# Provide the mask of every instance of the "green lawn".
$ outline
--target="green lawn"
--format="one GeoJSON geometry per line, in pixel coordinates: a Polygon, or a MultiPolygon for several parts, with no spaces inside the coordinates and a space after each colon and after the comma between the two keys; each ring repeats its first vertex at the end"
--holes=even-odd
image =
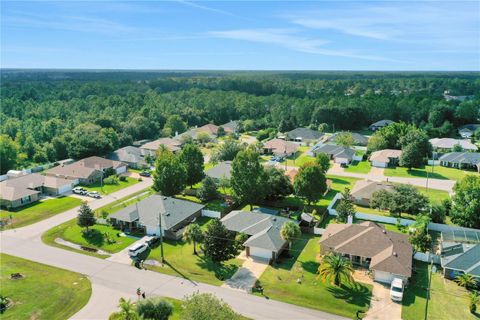
{"type": "Polygon", "coordinates": [[[357,162],[359,161],[353,161],[348,167],[344,169],[344,171],[354,173],[359,173],[366,174],[370,172],[371,168],[370,162],[368,161],[363,161],[357,162]]]}
{"type": "Polygon", "coordinates": [[[26,206],[16,211],[12,211],[0,210],[0,218],[10,220],[10,216],[13,218],[12,223],[9,223],[5,228],[7,229],[20,227],[32,224],[73,208],[78,206],[82,203],[80,199],[72,197],[58,197],[60,198],[49,199],[42,201],[38,201],[32,204],[26,206]]]}
{"type": "MultiPolygon", "coordinates": [[[[443,278],[442,273],[438,271],[432,275],[431,290],[431,296],[428,307],[427,315],[427,319],[432,320],[440,320],[461,319],[469,320],[480,319],[480,315],[475,316],[470,313],[468,309],[468,299],[466,290],[459,286],[454,282],[443,278]]],[[[429,268],[428,264],[420,262],[414,261],[414,264],[417,270],[406,289],[402,309],[402,319],[409,320],[423,319],[425,314],[429,268]]]]}
{"type": "Polygon", "coordinates": [[[453,168],[438,166],[432,166],[426,165],[424,167],[408,171],[407,168],[401,167],[391,168],[387,168],[383,171],[385,176],[407,177],[422,178],[426,178],[428,173],[428,177],[431,178],[447,180],[458,180],[462,179],[465,175],[470,174],[478,174],[472,171],[465,171],[453,168]]]}
{"type": "MultiPolygon", "coordinates": [[[[145,265],[148,269],[163,273],[182,277],[190,281],[197,281],[207,283],[214,285],[222,285],[223,281],[229,279],[243,263],[243,260],[237,259],[233,259],[220,264],[216,264],[202,254],[197,244],[197,249],[198,255],[193,255],[193,244],[188,244],[182,240],[178,241],[170,240],[166,239],[164,243],[164,255],[167,263],[163,266],[149,266],[145,265]]],[[[151,250],[148,259],[153,259],[159,261],[160,255],[160,247],[151,250]]],[[[203,217],[196,220],[204,230],[209,220],[211,219],[203,217]]]]}
{"type": "Polygon", "coordinates": [[[344,316],[349,318],[353,318],[357,310],[367,310],[370,302],[372,286],[358,283],[355,285],[336,287],[317,279],[317,270],[319,265],[317,258],[319,251],[319,237],[303,234],[301,240],[294,242],[292,249],[293,258],[284,259],[279,263],[272,266],[268,266],[259,280],[264,289],[264,297],[277,300],[344,316]],[[297,279],[301,279],[301,283],[297,283],[297,279]]]}
{"type": "Polygon", "coordinates": [[[118,184],[109,185],[103,184],[103,186],[98,182],[99,183],[92,184],[88,186],[83,187],[89,191],[96,191],[102,194],[109,194],[130,186],[131,186],[139,182],[138,179],[137,179],[130,177],[126,177],[126,181],[119,181],[118,184]]]}
{"type": "Polygon", "coordinates": [[[287,164],[287,166],[301,167],[303,165],[308,162],[313,162],[315,161],[315,157],[310,156],[306,155],[306,152],[311,148],[307,146],[301,146],[296,154],[293,156],[286,158],[286,160],[280,163],[283,165],[287,164]]]}
{"type": "Polygon", "coordinates": [[[7,309],[5,313],[1,315],[1,319],[7,320],[34,319],[44,319],[48,320],[63,319],[68,319],[87,304],[92,292],[90,281],[83,275],[57,268],[11,256],[4,254],[0,254],[0,271],[1,279],[0,294],[7,297],[12,300],[13,306],[7,309]],[[11,273],[19,273],[23,275],[24,279],[14,280],[10,280],[11,273]]]}

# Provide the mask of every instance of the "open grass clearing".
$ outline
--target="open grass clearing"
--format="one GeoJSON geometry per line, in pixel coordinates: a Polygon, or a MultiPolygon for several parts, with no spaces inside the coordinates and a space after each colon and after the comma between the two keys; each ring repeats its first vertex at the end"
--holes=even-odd
{"type": "Polygon", "coordinates": [[[412,178],[427,178],[427,172],[429,178],[448,180],[461,180],[465,175],[470,174],[479,174],[472,171],[466,171],[458,169],[440,166],[433,166],[427,165],[420,168],[416,168],[409,170],[403,167],[387,168],[384,171],[384,175],[387,176],[403,177],[412,178]]]}
{"type": "Polygon", "coordinates": [[[344,285],[337,287],[324,282],[317,278],[317,270],[319,266],[318,258],[319,252],[319,237],[315,237],[311,235],[303,234],[301,240],[295,241],[292,247],[292,256],[289,258],[284,258],[278,263],[268,267],[259,280],[264,289],[264,296],[273,299],[309,308],[312,308],[350,318],[353,318],[357,310],[367,310],[370,302],[372,286],[358,283],[355,285],[344,285]],[[300,278],[300,283],[296,282],[300,278]]]}
{"type": "Polygon", "coordinates": [[[54,320],[59,319],[68,319],[86,305],[91,295],[92,291],[90,281],[84,276],[80,274],[19,258],[4,254],[0,254],[0,271],[1,279],[0,294],[11,300],[12,304],[0,317],[5,320],[36,319],[54,320]],[[14,280],[10,279],[10,275],[14,273],[19,273],[25,277],[22,279],[14,280]]]}
{"type": "Polygon", "coordinates": [[[369,161],[353,161],[348,167],[344,169],[345,172],[358,173],[367,174],[369,173],[371,169],[371,165],[369,161]]]}
{"type": "Polygon", "coordinates": [[[138,179],[137,179],[130,177],[126,177],[126,181],[118,181],[118,184],[106,184],[98,182],[87,186],[84,186],[85,189],[89,191],[96,191],[100,193],[101,194],[109,194],[120,190],[133,185],[139,182],[138,179]]]}
{"type": "Polygon", "coordinates": [[[71,209],[80,205],[82,201],[79,199],[74,197],[60,196],[61,197],[38,201],[13,211],[0,210],[0,219],[7,219],[9,223],[6,225],[5,229],[17,228],[35,223],[53,216],[60,213],[71,209]]]}

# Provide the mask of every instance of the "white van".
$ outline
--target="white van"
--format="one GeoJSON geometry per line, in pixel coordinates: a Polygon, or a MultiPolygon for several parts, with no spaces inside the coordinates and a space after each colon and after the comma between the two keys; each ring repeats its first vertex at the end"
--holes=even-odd
{"type": "Polygon", "coordinates": [[[136,243],[138,244],[134,244],[133,246],[129,248],[128,253],[130,257],[135,257],[139,254],[147,250],[148,246],[144,243],[136,243]]]}
{"type": "Polygon", "coordinates": [[[398,278],[394,278],[391,284],[390,295],[391,299],[394,301],[401,302],[403,298],[404,287],[403,280],[398,278]]]}

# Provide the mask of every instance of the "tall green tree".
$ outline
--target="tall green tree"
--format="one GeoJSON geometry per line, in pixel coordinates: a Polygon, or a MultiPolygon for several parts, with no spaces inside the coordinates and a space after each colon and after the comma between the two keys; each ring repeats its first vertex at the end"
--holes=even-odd
{"type": "Polygon", "coordinates": [[[300,168],[298,173],[295,178],[294,185],[295,194],[300,197],[306,200],[308,205],[315,201],[318,201],[327,190],[326,178],[324,173],[322,169],[319,165],[312,163],[306,163],[300,168]]]}
{"type": "Polygon", "coordinates": [[[232,170],[231,185],[234,197],[240,203],[248,203],[252,209],[255,202],[263,199],[265,195],[265,176],[264,169],[260,162],[259,155],[251,149],[247,149],[239,152],[232,163],[232,170]]]}
{"type": "Polygon", "coordinates": [[[431,248],[432,240],[431,236],[428,232],[428,225],[430,222],[430,217],[427,215],[423,215],[421,214],[416,217],[415,223],[410,226],[409,231],[410,235],[409,237],[409,241],[412,245],[415,251],[420,252],[425,252],[431,248]]]}
{"type": "Polygon", "coordinates": [[[338,145],[345,147],[350,147],[354,145],[355,143],[353,136],[351,132],[340,132],[335,138],[335,143],[338,145]]]}
{"type": "Polygon", "coordinates": [[[329,169],[331,165],[330,162],[330,158],[327,154],[322,152],[322,153],[317,154],[315,161],[320,167],[323,173],[326,174],[329,169]]]}
{"type": "Polygon", "coordinates": [[[10,169],[15,169],[17,164],[19,152],[19,148],[18,144],[7,135],[0,135],[0,174],[6,174],[10,169]]]}
{"type": "Polygon", "coordinates": [[[187,171],[182,161],[168,149],[165,148],[159,151],[155,164],[155,169],[153,173],[153,189],[165,196],[173,196],[181,192],[185,188],[187,179],[187,171]]]}
{"type": "Polygon", "coordinates": [[[93,210],[89,207],[88,203],[85,200],[80,207],[78,216],[77,217],[77,223],[80,227],[85,228],[87,233],[89,231],[89,227],[94,226],[96,221],[93,210]]]}
{"type": "Polygon", "coordinates": [[[171,134],[175,135],[176,133],[180,134],[186,131],[187,130],[187,126],[186,124],[179,115],[172,115],[167,118],[165,125],[165,128],[169,128],[171,130],[171,134]]]}
{"type": "Polygon", "coordinates": [[[417,129],[411,129],[410,131],[400,138],[400,143],[402,146],[402,154],[400,158],[400,165],[405,167],[409,169],[414,168],[418,168],[422,166],[425,162],[426,156],[427,158],[431,151],[431,145],[429,141],[428,137],[425,131],[417,129]]]}
{"type": "Polygon", "coordinates": [[[210,257],[212,261],[217,263],[231,259],[235,257],[238,253],[237,249],[238,249],[235,237],[235,233],[227,229],[218,219],[213,219],[208,225],[206,230],[204,234],[203,245],[203,249],[206,256],[210,257]]]}
{"type": "Polygon", "coordinates": [[[183,164],[185,166],[187,175],[186,184],[191,187],[202,180],[204,176],[204,160],[203,155],[200,149],[197,145],[193,144],[188,144],[183,146],[180,155],[180,160],[183,164]]]}
{"type": "Polygon", "coordinates": [[[203,238],[203,232],[200,226],[196,223],[192,223],[188,225],[187,226],[183,234],[183,238],[189,243],[193,243],[193,252],[196,256],[197,255],[196,244],[201,242],[203,238]]]}
{"type": "Polygon", "coordinates": [[[293,193],[294,190],[289,178],[285,174],[285,172],[281,169],[276,168],[271,166],[265,168],[265,173],[266,179],[265,183],[266,193],[265,197],[269,200],[274,200],[283,198],[293,193]]]}
{"type": "Polygon", "coordinates": [[[476,175],[468,175],[456,183],[453,189],[454,193],[452,200],[452,209],[450,214],[452,222],[464,227],[475,228],[480,229],[480,176],[476,175]]]}
{"type": "Polygon", "coordinates": [[[329,281],[336,286],[340,286],[343,280],[349,283],[354,283],[353,274],[354,270],[352,265],[350,261],[337,254],[330,253],[322,257],[323,258],[320,265],[318,269],[319,275],[323,281],[329,281]]]}
{"type": "Polygon", "coordinates": [[[211,177],[207,176],[203,181],[201,186],[197,191],[197,196],[201,201],[206,202],[216,199],[220,196],[219,195],[215,181],[211,177]]]}
{"type": "Polygon", "coordinates": [[[349,216],[355,217],[356,210],[355,209],[350,191],[350,190],[347,186],[342,193],[342,199],[340,199],[339,203],[336,209],[336,210],[338,214],[338,218],[340,222],[347,222],[349,216]]]}
{"type": "Polygon", "coordinates": [[[161,297],[152,297],[138,301],[136,307],[136,311],[139,316],[143,319],[160,320],[168,320],[171,315],[172,315],[173,311],[173,305],[168,301],[161,297]]]}
{"type": "Polygon", "coordinates": [[[292,221],[287,221],[289,222],[284,223],[281,228],[280,231],[280,235],[283,240],[287,242],[289,246],[289,250],[290,250],[293,242],[301,236],[301,232],[300,228],[297,224],[292,221]]]}

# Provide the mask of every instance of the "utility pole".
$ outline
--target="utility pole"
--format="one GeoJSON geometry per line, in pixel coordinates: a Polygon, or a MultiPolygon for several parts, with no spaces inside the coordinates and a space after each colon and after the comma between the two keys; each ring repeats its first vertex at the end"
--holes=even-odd
{"type": "Polygon", "coordinates": [[[162,214],[160,210],[159,213],[159,221],[160,239],[160,261],[163,267],[164,262],[164,258],[163,241],[163,236],[162,223],[161,218],[162,214]]]}

